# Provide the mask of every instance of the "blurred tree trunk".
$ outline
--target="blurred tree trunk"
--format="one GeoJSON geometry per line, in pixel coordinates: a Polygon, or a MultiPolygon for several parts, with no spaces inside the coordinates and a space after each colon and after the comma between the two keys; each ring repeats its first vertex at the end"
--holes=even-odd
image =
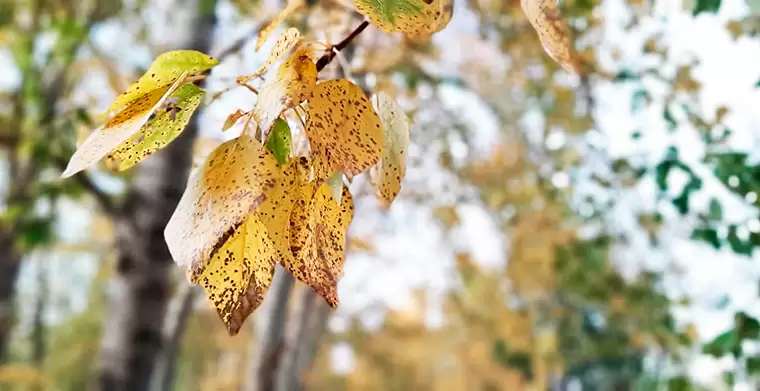
{"type": "Polygon", "coordinates": [[[0,227],[0,364],[6,361],[8,352],[8,346],[10,333],[14,322],[14,313],[13,309],[15,293],[15,284],[19,270],[21,257],[14,249],[13,238],[12,234],[0,227]]]}
{"type": "MultiPolygon", "coordinates": [[[[164,322],[170,297],[170,272],[173,262],[165,242],[163,232],[185,188],[192,160],[192,146],[198,130],[198,114],[197,112],[181,136],[166,148],[142,163],[139,168],[124,205],[115,218],[118,252],[117,275],[112,283],[109,309],[105,323],[99,378],[99,389],[106,391],[149,391],[153,371],[164,343],[164,322]]],[[[200,0],[195,4],[197,12],[193,25],[192,33],[184,47],[209,53],[215,22],[215,0],[200,0]]]]}
{"type": "Polygon", "coordinates": [[[155,372],[153,376],[151,389],[154,391],[168,391],[172,390],[176,365],[176,360],[179,354],[181,342],[185,332],[196,298],[201,290],[200,286],[184,282],[180,291],[175,298],[166,317],[164,331],[164,346],[157,362],[155,372]]]}

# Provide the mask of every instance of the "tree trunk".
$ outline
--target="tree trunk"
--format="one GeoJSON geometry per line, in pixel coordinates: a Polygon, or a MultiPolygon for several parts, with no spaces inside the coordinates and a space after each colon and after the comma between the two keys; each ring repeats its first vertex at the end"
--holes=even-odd
{"type": "Polygon", "coordinates": [[[261,323],[255,339],[255,344],[250,362],[249,376],[245,391],[271,391],[275,389],[275,383],[285,343],[285,329],[288,316],[288,303],[295,281],[292,275],[278,265],[276,269],[274,280],[267,295],[271,300],[265,300],[260,310],[265,311],[266,320],[261,323]]]}
{"type": "Polygon", "coordinates": [[[169,391],[172,389],[176,364],[176,359],[179,353],[182,339],[195,303],[195,299],[200,291],[200,286],[188,283],[184,283],[180,292],[175,299],[166,318],[164,337],[164,346],[157,363],[151,387],[153,391],[169,391]]]}
{"type": "Polygon", "coordinates": [[[292,322],[286,340],[286,346],[288,346],[282,359],[278,374],[276,391],[301,391],[303,377],[310,368],[316,353],[319,340],[324,333],[330,309],[326,302],[311,289],[306,288],[301,291],[301,298],[295,318],[296,322],[292,322]]]}
{"type": "MultiPolygon", "coordinates": [[[[149,391],[152,373],[164,342],[163,326],[170,297],[170,273],[173,263],[164,239],[163,231],[184,191],[192,160],[192,146],[199,125],[197,113],[181,136],[163,150],[142,163],[126,198],[125,204],[115,218],[118,253],[117,275],[112,282],[110,304],[105,326],[99,372],[99,389],[106,391],[149,391]]],[[[211,0],[200,0],[192,35],[185,47],[208,53],[215,23],[215,2],[211,0]]]]}
{"type": "Polygon", "coordinates": [[[0,364],[4,363],[7,359],[10,336],[14,322],[14,313],[15,285],[19,271],[21,256],[15,250],[11,234],[2,230],[0,226],[0,364]]]}

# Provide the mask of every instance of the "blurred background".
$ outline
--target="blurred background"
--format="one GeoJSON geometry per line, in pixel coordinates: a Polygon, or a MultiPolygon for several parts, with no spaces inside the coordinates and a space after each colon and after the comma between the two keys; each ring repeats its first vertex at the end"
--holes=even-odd
{"type": "MultiPolygon", "coordinates": [[[[760,244],[760,154],[760,44],[760,0],[565,0],[559,5],[574,31],[575,45],[590,75],[582,78],[567,73],[547,56],[516,0],[454,0],[454,16],[447,28],[428,40],[414,41],[369,27],[320,77],[348,77],[370,92],[385,91],[396,98],[413,122],[407,174],[400,196],[389,210],[380,207],[364,176],[351,185],[357,206],[349,237],[345,275],[339,284],[340,308],[334,312],[310,290],[279,273],[266,299],[238,336],[230,337],[204,293],[189,284],[166,250],[162,231],[185,186],[188,172],[218,144],[240,133],[240,126],[220,132],[229,112],[252,107],[256,96],[234,84],[237,76],[250,74],[264,61],[274,39],[255,52],[257,32],[286,4],[280,0],[0,0],[0,390],[248,390],[412,390],[493,391],[758,390],[760,383],[760,260],[754,251],[760,244]],[[58,178],[77,144],[105,119],[103,111],[161,52],[180,48],[197,49],[222,59],[205,83],[208,99],[179,140],[130,171],[117,175],[98,167],[64,181],[58,178]]],[[[295,25],[310,39],[336,44],[361,22],[350,0],[310,0],[273,34],[295,25]]]]}

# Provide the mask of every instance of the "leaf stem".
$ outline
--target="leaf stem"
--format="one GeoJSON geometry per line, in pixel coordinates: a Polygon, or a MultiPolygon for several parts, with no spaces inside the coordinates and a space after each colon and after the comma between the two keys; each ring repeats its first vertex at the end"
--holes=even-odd
{"type": "Polygon", "coordinates": [[[325,54],[317,61],[316,66],[318,72],[325,68],[333,59],[337,54],[339,52],[344,49],[360,34],[369,26],[369,21],[365,19],[364,21],[345,38],[340,42],[332,47],[332,50],[325,54]]]}

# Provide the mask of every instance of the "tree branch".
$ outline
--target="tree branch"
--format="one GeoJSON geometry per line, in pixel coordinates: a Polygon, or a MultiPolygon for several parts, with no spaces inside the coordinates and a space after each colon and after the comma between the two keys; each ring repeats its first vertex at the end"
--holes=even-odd
{"type": "Polygon", "coordinates": [[[332,47],[332,50],[324,55],[317,61],[316,66],[318,72],[325,68],[335,57],[337,53],[344,49],[360,34],[369,26],[369,21],[365,19],[362,23],[345,38],[340,42],[332,47]]]}
{"type": "Polygon", "coordinates": [[[106,214],[113,216],[117,211],[116,205],[112,196],[108,194],[95,184],[91,177],[83,172],[81,172],[74,176],[75,180],[90,194],[93,196],[98,204],[106,214]]]}

